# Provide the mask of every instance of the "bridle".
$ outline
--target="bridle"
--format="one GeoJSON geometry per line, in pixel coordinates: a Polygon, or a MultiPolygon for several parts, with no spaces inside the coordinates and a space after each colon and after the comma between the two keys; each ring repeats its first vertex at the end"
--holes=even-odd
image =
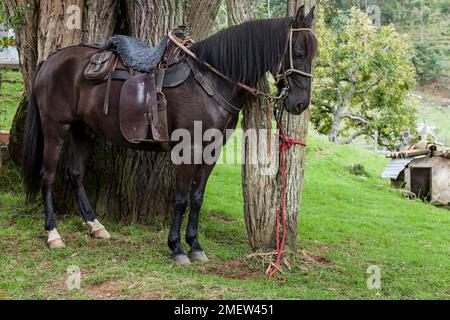
{"type": "Polygon", "coordinates": [[[287,94],[290,88],[289,86],[288,77],[294,74],[298,74],[305,77],[312,79],[313,75],[304,71],[299,70],[294,67],[293,56],[294,58],[293,51],[293,36],[294,32],[313,32],[311,28],[291,28],[289,32],[289,36],[288,38],[286,48],[283,57],[279,63],[275,77],[277,84],[284,80],[284,87],[279,91],[285,94],[280,99],[284,98],[287,94]],[[285,68],[285,60],[286,54],[289,54],[289,64],[288,68],[285,68]]]}
{"type": "Polygon", "coordinates": [[[190,49],[171,32],[168,33],[168,38],[185,53],[196,61],[202,64],[217,75],[256,96],[260,96],[270,101],[277,101],[282,100],[287,97],[290,88],[288,80],[288,77],[293,74],[297,74],[312,79],[313,75],[304,71],[299,70],[294,67],[293,58],[293,33],[296,32],[305,32],[303,31],[313,32],[311,28],[290,28],[285,50],[282,58],[279,63],[275,77],[277,84],[284,80],[284,85],[277,96],[273,96],[271,95],[237,81],[231,79],[206,62],[200,60],[190,49]],[[282,70],[285,65],[285,58],[287,53],[289,53],[289,62],[290,64],[288,68],[282,71],[282,70]]]}

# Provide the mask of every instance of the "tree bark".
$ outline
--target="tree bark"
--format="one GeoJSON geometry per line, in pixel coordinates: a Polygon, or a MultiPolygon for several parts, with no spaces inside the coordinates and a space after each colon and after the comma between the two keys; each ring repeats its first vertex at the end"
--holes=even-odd
{"type": "MultiPolygon", "coordinates": [[[[272,110],[265,100],[260,98],[253,98],[244,106],[242,127],[245,133],[250,133],[243,142],[244,162],[242,169],[242,176],[244,203],[244,216],[250,244],[253,250],[272,248],[274,243],[275,218],[276,194],[276,170],[270,174],[270,166],[274,166],[272,155],[275,149],[272,139],[272,110]]],[[[227,0],[228,22],[230,26],[242,23],[253,18],[252,5],[252,0],[227,0]]],[[[259,84],[260,91],[268,92],[270,88],[266,79],[259,84]]]]}
{"type": "Polygon", "coordinates": [[[229,26],[238,25],[255,17],[252,10],[253,4],[253,0],[227,0],[226,4],[227,6],[227,18],[229,26]]]}
{"type": "Polygon", "coordinates": [[[25,87],[25,93],[18,107],[18,110],[14,118],[12,128],[10,134],[10,142],[8,146],[12,161],[20,165],[22,156],[22,143],[28,102],[27,98],[30,94],[31,88],[31,80],[38,60],[37,49],[37,36],[36,32],[38,24],[39,1],[17,0],[4,0],[5,10],[6,17],[17,17],[18,8],[25,8],[24,14],[20,18],[20,23],[13,25],[16,37],[16,43],[19,54],[20,65],[25,87]]]}
{"type": "Polygon", "coordinates": [[[286,14],[287,16],[291,16],[295,15],[296,11],[298,7],[298,0],[287,0],[286,5],[286,14]]]}
{"type": "MultiPolygon", "coordinates": [[[[301,193],[303,188],[304,176],[304,171],[306,155],[306,148],[301,146],[295,146],[287,152],[286,155],[286,221],[287,228],[286,233],[286,247],[287,251],[296,252],[297,244],[298,219],[301,201],[301,193]]],[[[285,133],[297,140],[304,141],[307,139],[310,111],[309,109],[299,116],[293,115],[284,110],[279,113],[279,120],[285,133]]],[[[294,5],[295,1],[291,0],[287,12],[289,16],[295,16],[297,8],[294,5]]],[[[282,173],[279,169],[277,180],[278,190],[282,189],[282,173]]],[[[306,9],[309,10],[316,4],[315,0],[305,1],[306,9]]]]}
{"type": "MultiPolygon", "coordinates": [[[[245,105],[243,114],[244,114],[242,125],[245,133],[249,130],[254,130],[255,134],[248,140],[243,141],[244,162],[242,170],[244,205],[244,215],[248,234],[251,246],[253,250],[262,249],[269,249],[274,247],[276,218],[275,213],[277,202],[277,162],[275,144],[273,137],[272,123],[273,119],[272,115],[273,109],[261,98],[257,98],[245,105]]],[[[268,92],[268,84],[265,79],[259,86],[260,90],[268,92]]]]}
{"type": "MultiPolygon", "coordinates": [[[[58,48],[82,42],[91,43],[101,43],[109,38],[115,30],[126,30],[129,34],[155,45],[169,30],[177,25],[193,23],[194,18],[197,24],[191,28],[194,35],[198,31],[201,36],[208,34],[205,25],[212,25],[215,18],[212,11],[205,17],[199,15],[186,19],[186,7],[190,6],[183,1],[171,0],[146,0],[142,1],[120,0],[95,1],[91,0],[36,0],[32,1],[18,0],[6,0],[8,14],[14,14],[18,7],[29,5],[33,9],[26,11],[24,24],[17,28],[16,34],[22,59],[21,64],[26,89],[26,96],[29,97],[32,73],[36,66],[36,62],[44,59],[58,48]],[[66,27],[67,20],[72,12],[68,11],[70,5],[78,5],[81,13],[81,28],[71,29],[66,27]]],[[[98,139],[93,157],[88,165],[85,181],[86,190],[94,208],[99,215],[108,217],[119,222],[150,223],[167,219],[173,210],[174,194],[174,171],[170,158],[170,154],[150,153],[114,147],[98,139]]],[[[58,171],[59,179],[55,188],[55,206],[59,212],[68,212],[77,211],[78,207],[74,200],[67,175],[68,160],[70,156],[70,148],[66,148],[64,155],[60,161],[58,171]]],[[[26,103],[17,113],[14,129],[21,130],[26,116],[26,103]]],[[[219,0],[192,0],[198,7],[218,5],[219,0]]],[[[18,134],[16,145],[20,148],[23,134],[18,134]]]]}
{"type": "MultiPolygon", "coordinates": [[[[243,168],[244,214],[251,246],[254,250],[274,248],[275,243],[276,219],[276,207],[280,204],[282,185],[281,156],[275,164],[278,168],[274,176],[262,174],[266,167],[259,165],[255,165],[248,162],[252,151],[248,141],[244,141],[245,162],[243,168]]],[[[286,249],[294,251],[297,246],[298,215],[304,176],[304,168],[306,149],[297,145],[286,153],[286,216],[287,228],[286,249]]],[[[272,126],[271,110],[267,108],[267,104],[261,101],[254,101],[245,107],[243,124],[244,130],[253,129],[261,129],[270,130],[272,126]]],[[[306,140],[308,130],[309,110],[300,116],[294,116],[283,110],[279,114],[279,120],[286,134],[298,140],[306,140]]],[[[244,22],[238,17],[249,11],[244,5],[250,1],[245,2],[228,0],[229,19],[231,23],[244,22]]],[[[257,136],[254,140],[258,147],[258,158],[267,161],[270,144],[266,150],[259,149],[263,136],[257,136]]],[[[289,16],[295,15],[297,8],[297,1],[291,0],[287,2],[286,11],[289,16]]],[[[307,6],[309,10],[312,6],[314,1],[309,1],[307,6]]]]}
{"type": "Polygon", "coordinates": [[[193,33],[195,39],[199,40],[207,38],[213,26],[221,4],[220,0],[207,1],[203,0],[192,0],[188,3],[186,17],[186,22],[190,29],[193,33]]]}

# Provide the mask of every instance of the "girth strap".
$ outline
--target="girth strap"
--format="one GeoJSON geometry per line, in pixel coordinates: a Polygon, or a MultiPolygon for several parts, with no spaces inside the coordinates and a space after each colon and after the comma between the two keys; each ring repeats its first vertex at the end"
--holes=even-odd
{"type": "Polygon", "coordinates": [[[213,87],[208,81],[204,75],[200,73],[198,69],[190,58],[186,58],[185,60],[188,64],[194,75],[194,77],[199,84],[211,98],[212,98],[222,107],[232,115],[238,114],[242,109],[234,106],[230,103],[216,90],[213,87]]]}

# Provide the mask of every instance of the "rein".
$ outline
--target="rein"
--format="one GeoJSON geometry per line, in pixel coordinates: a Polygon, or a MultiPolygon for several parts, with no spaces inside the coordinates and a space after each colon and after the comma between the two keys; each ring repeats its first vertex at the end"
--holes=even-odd
{"type": "Polygon", "coordinates": [[[276,101],[285,98],[290,88],[286,78],[293,73],[296,73],[309,78],[313,78],[313,75],[297,69],[295,69],[293,62],[293,32],[313,31],[309,28],[291,28],[289,32],[288,44],[287,45],[283,57],[280,62],[278,68],[275,78],[278,84],[281,79],[285,79],[285,86],[280,90],[280,94],[276,97],[271,95],[237,81],[231,79],[208,63],[199,59],[193,52],[170,31],[168,34],[169,39],[186,54],[196,61],[202,64],[214,73],[224,79],[234,84],[255,96],[261,96],[267,100],[276,101]],[[284,57],[289,49],[289,54],[290,64],[289,69],[280,72],[284,64],[284,57]]]}

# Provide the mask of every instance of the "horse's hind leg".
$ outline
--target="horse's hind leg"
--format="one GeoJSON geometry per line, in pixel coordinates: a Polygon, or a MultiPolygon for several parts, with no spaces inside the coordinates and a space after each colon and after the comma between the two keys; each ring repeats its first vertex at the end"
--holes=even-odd
{"type": "Polygon", "coordinates": [[[69,165],[69,174],[72,186],[84,220],[91,228],[91,236],[97,239],[109,239],[110,235],[104,226],[99,222],[87,196],[83,183],[87,161],[92,153],[94,147],[94,143],[87,133],[83,124],[79,123],[74,123],[71,128],[72,137],[73,155],[69,165]]]}
{"type": "Polygon", "coordinates": [[[48,120],[43,122],[42,126],[44,139],[43,165],[42,172],[42,190],[44,202],[45,216],[45,229],[48,233],[48,238],[47,243],[50,249],[65,248],[64,244],[56,228],[56,219],[54,213],[52,192],[56,176],[57,167],[65,138],[70,127],[68,124],[62,124],[48,120]]]}

